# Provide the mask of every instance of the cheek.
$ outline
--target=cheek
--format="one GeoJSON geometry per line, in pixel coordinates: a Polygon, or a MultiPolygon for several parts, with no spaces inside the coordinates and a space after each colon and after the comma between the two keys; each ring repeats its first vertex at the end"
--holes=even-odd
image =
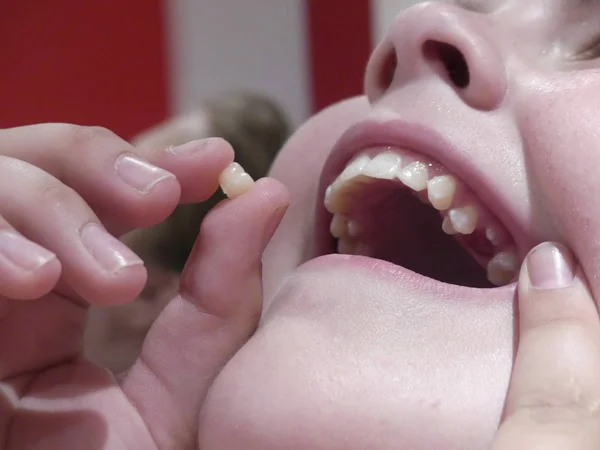
{"type": "Polygon", "coordinates": [[[281,223],[266,249],[263,258],[263,281],[265,304],[267,306],[281,279],[303,261],[307,240],[310,239],[315,209],[315,202],[317,195],[317,184],[322,165],[327,153],[317,154],[309,152],[304,154],[300,151],[305,149],[296,145],[290,145],[283,150],[271,171],[270,176],[282,182],[289,189],[291,202],[289,207],[281,223]]]}
{"type": "Polygon", "coordinates": [[[338,139],[350,126],[366,116],[369,111],[369,106],[365,98],[355,98],[330,107],[315,116],[297,130],[279,154],[269,175],[283,183],[290,190],[291,202],[285,217],[266,250],[263,259],[263,279],[265,306],[269,305],[270,299],[277,290],[281,281],[292,270],[304,261],[311,248],[313,224],[317,198],[318,184],[322,169],[333,147],[338,139]]]}
{"type": "Polygon", "coordinates": [[[600,294],[600,263],[596,257],[600,252],[600,185],[597,181],[600,164],[600,118],[596,93],[600,92],[600,88],[592,90],[575,90],[534,96],[527,101],[530,106],[522,116],[523,134],[526,146],[527,171],[530,184],[530,192],[533,197],[531,204],[538,210],[532,215],[541,223],[547,223],[546,228],[539,238],[560,240],[569,245],[578,255],[594,288],[596,295],[600,294]]]}

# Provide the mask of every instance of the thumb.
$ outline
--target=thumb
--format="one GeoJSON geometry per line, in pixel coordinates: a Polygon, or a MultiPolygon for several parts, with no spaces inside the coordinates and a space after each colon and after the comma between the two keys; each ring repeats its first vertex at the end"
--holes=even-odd
{"type": "Polygon", "coordinates": [[[219,371],[253,333],[258,323],[262,307],[261,258],[265,248],[283,216],[289,202],[287,191],[279,182],[271,179],[264,179],[257,182],[251,190],[240,197],[222,202],[205,217],[197,240],[181,279],[180,293],[166,308],[153,326],[144,344],[140,358],[134,365],[123,382],[123,389],[141,413],[160,448],[170,448],[175,441],[183,448],[196,441],[199,413],[208,390],[219,371]]]}
{"type": "Polygon", "coordinates": [[[541,448],[552,450],[573,450],[596,449],[600,440],[600,321],[595,302],[589,291],[582,270],[578,268],[573,255],[564,247],[546,242],[534,249],[527,258],[520,275],[518,294],[519,324],[519,342],[505,408],[505,418],[496,437],[493,449],[498,450],[541,448]]]}

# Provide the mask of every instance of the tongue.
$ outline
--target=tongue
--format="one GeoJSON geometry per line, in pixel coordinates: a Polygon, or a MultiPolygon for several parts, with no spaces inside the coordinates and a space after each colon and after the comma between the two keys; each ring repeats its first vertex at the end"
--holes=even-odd
{"type": "Polygon", "coordinates": [[[441,229],[442,220],[438,212],[414,197],[408,189],[400,189],[393,183],[378,182],[364,188],[356,200],[349,218],[360,224],[361,231],[357,241],[367,246],[372,257],[388,261],[429,277],[451,284],[473,287],[491,287],[484,269],[455,238],[447,235],[441,229]]]}

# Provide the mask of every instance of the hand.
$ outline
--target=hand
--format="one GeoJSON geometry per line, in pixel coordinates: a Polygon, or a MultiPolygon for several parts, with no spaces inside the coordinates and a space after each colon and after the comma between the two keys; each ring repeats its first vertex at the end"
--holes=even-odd
{"type": "Polygon", "coordinates": [[[493,450],[529,449],[560,450],[600,449],[600,320],[597,308],[582,271],[577,265],[571,253],[563,247],[545,243],[533,250],[524,264],[519,281],[519,342],[505,409],[504,419],[495,440],[493,450]]]}
{"type": "Polygon", "coordinates": [[[120,304],[139,294],[147,276],[141,260],[114,237],[134,228],[149,226],[165,219],[179,202],[195,202],[207,199],[218,188],[218,176],[233,159],[232,147],[218,139],[192,142],[173,150],[138,150],[105,129],[49,124],[0,131],[0,443],[12,450],[188,449],[197,447],[198,416],[206,393],[217,372],[254,332],[261,310],[260,256],[288,204],[287,192],[276,180],[259,180],[251,191],[238,198],[221,203],[206,217],[194,250],[183,273],[179,294],[170,302],[149,333],[140,358],[121,380],[114,380],[107,371],[86,361],[81,354],[87,304],[120,304]]]}

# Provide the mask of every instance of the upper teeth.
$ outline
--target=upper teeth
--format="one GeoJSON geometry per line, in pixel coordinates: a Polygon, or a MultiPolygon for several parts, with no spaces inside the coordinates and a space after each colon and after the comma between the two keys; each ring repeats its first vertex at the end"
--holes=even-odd
{"type": "Polygon", "coordinates": [[[408,165],[403,169],[398,172],[398,178],[407,186],[417,192],[424,191],[427,187],[428,179],[429,177],[427,167],[422,163],[417,161],[408,165]]]}
{"type": "Polygon", "coordinates": [[[339,181],[349,180],[353,178],[357,177],[366,171],[367,167],[370,166],[371,160],[367,155],[363,155],[356,158],[347,166],[343,172],[338,178],[339,181]]]}
{"type": "Polygon", "coordinates": [[[428,199],[435,208],[439,210],[445,210],[450,208],[457,188],[457,183],[455,178],[450,175],[445,175],[433,178],[429,180],[427,185],[428,193],[428,199]]]}
{"type": "MultiPolygon", "coordinates": [[[[371,182],[377,179],[392,180],[399,180],[406,186],[416,192],[427,190],[429,201],[435,208],[441,211],[448,210],[453,204],[458,188],[458,181],[454,176],[450,175],[439,176],[429,179],[429,162],[415,161],[402,166],[402,156],[390,151],[385,151],[371,158],[367,155],[360,155],[350,162],[344,170],[327,190],[325,197],[325,206],[332,214],[347,214],[349,207],[348,196],[358,187],[362,184],[371,182]]],[[[474,230],[468,231],[470,227],[458,226],[457,231],[462,232],[466,230],[465,234],[470,234],[474,230]]]]}
{"type": "Polygon", "coordinates": [[[478,221],[478,217],[479,215],[477,210],[474,206],[470,205],[461,208],[457,208],[452,210],[448,213],[453,229],[461,234],[467,235],[471,234],[475,231],[478,221]]]}
{"type": "Polygon", "coordinates": [[[356,239],[363,232],[361,223],[349,218],[351,211],[353,194],[364,186],[378,179],[394,181],[398,180],[415,192],[420,199],[427,201],[444,216],[442,227],[443,231],[450,235],[460,234],[467,235],[474,233],[477,228],[481,228],[486,238],[497,249],[497,254],[488,265],[488,276],[494,284],[505,284],[515,276],[518,270],[518,260],[513,250],[503,250],[508,239],[497,222],[490,218],[470,198],[468,188],[463,187],[457,178],[450,174],[438,174],[443,170],[429,161],[417,160],[407,151],[394,152],[386,150],[371,158],[366,154],[362,154],[352,160],[338,177],[327,189],[325,196],[325,207],[334,215],[331,225],[331,234],[339,239],[338,248],[339,253],[362,254],[369,254],[368,248],[356,239]]]}
{"type": "Polygon", "coordinates": [[[401,161],[400,157],[396,154],[392,152],[384,152],[379,154],[374,158],[364,167],[363,172],[364,175],[374,178],[391,180],[395,178],[400,167],[401,161]]]}

